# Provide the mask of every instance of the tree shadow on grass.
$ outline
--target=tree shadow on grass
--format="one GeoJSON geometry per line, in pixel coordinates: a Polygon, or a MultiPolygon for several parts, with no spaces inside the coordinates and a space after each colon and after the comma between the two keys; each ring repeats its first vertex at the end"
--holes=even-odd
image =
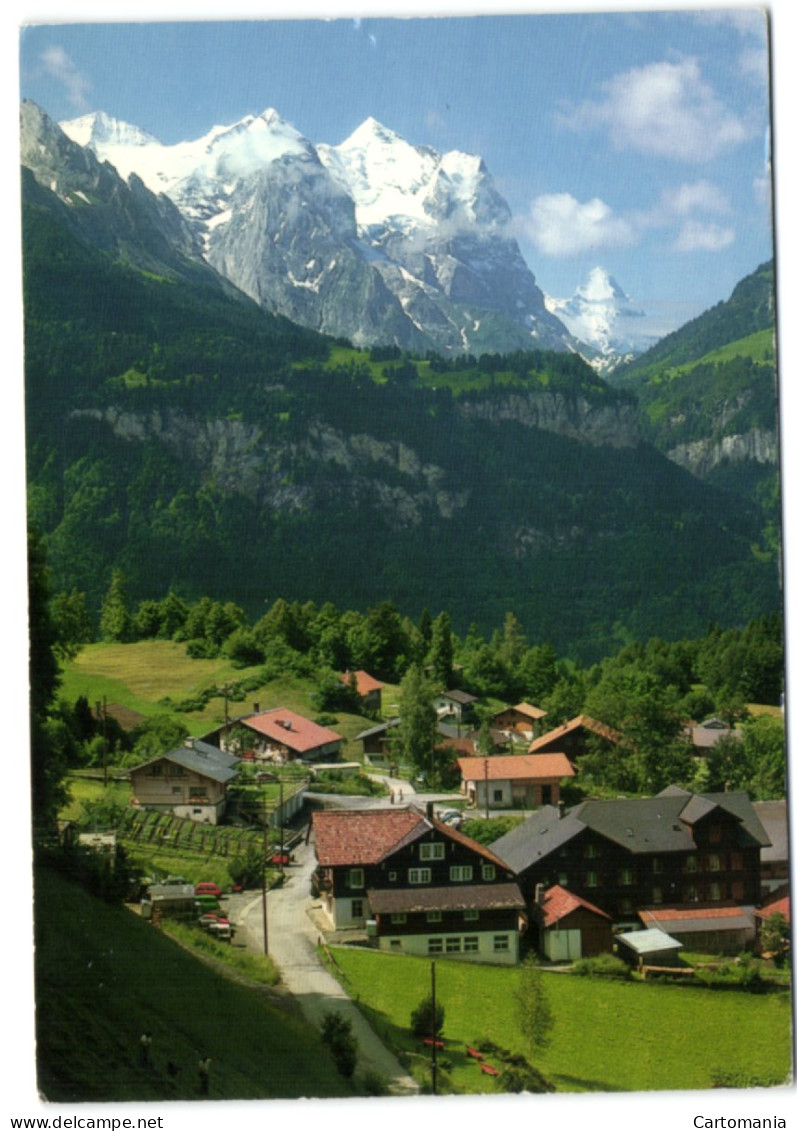
{"type": "Polygon", "coordinates": [[[611,1092],[615,1093],[623,1092],[627,1090],[604,1081],[583,1078],[575,1076],[557,1073],[551,1075],[550,1079],[557,1085],[557,1091],[611,1092]]]}

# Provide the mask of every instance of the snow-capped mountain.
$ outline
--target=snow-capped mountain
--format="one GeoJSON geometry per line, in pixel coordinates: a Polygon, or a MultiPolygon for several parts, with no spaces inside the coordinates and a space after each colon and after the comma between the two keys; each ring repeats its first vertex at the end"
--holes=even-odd
{"type": "Polygon", "coordinates": [[[622,362],[650,348],[657,340],[656,336],[648,332],[645,312],[637,306],[612,276],[599,265],[591,270],[585,283],[568,299],[557,299],[546,296],[546,305],[567,327],[574,337],[597,352],[598,356],[589,358],[593,365],[602,372],[608,372],[622,362]]]}
{"type": "Polygon", "coordinates": [[[95,114],[61,124],[66,135],[113,165],[125,179],[135,174],[155,193],[166,193],[199,235],[209,264],[264,307],[312,328],[351,339],[356,345],[391,342],[406,348],[475,353],[539,347],[573,351],[579,347],[561,320],[546,308],[545,299],[508,229],[510,211],[480,157],[453,151],[441,155],[429,147],[414,146],[370,117],[341,146],[314,145],[272,109],[228,127],[215,127],[202,138],[167,146],[135,127],[95,114]]]}

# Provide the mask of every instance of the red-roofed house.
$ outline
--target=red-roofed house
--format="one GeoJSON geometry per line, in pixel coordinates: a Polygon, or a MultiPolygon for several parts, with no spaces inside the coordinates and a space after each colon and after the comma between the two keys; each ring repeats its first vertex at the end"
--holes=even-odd
{"type": "Polygon", "coordinates": [[[354,672],[347,671],[340,676],[340,681],[348,687],[354,679],[357,692],[363,701],[363,705],[366,710],[372,710],[377,714],[381,714],[381,697],[384,684],[362,669],[354,672]]]}
{"type": "Polygon", "coordinates": [[[591,903],[558,884],[541,893],[533,908],[532,913],[539,930],[539,949],[550,961],[571,961],[604,953],[612,953],[613,945],[612,921],[609,915],[591,903]]]}
{"type": "Polygon", "coordinates": [[[735,954],[752,945],[755,935],[755,922],[750,909],[736,904],[726,903],[722,905],[677,905],[642,908],[637,912],[646,928],[657,928],[681,942],[685,950],[699,953],[720,954],[735,954]]]}
{"type": "Polygon", "coordinates": [[[563,753],[550,753],[539,755],[494,755],[488,758],[464,757],[457,759],[462,777],[462,790],[472,804],[484,809],[489,801],[490,809],[513,808],[538,808],[543,805],[558,805],[561,780],[574,778],[575,772],[568,758],[563,753]]]}
{"type": "Polygon", "coordinates": [[[325,810],[313,814],[312,827],[318,864],[313,883],[333,928],[366,927],[376,947],[396,953],[454,957],[497,964],[514,964],[518,961],[521,927],[525,925],[523,897],[510,870],[493,852],[460,833],[411,807],[362,810],[325,810]]]}
{"type": "Polygon", "coordinates": [[[588,743],[596,738],[614,746],[622,740],[622,735],[611,727],[585,715],[579,715],[561,726],[537,738],[531,743],[528,752],[534,754],[557,752],[564,752],[572,762],[577,763],[579,757],[588,751],[588,743]]]}
{"type": "Polygon", "coordinates": [[[246,752],[254,754],[255,759],[283,763],[296,759],[308,761],[325,761],[336,760],[339,756],[343,740],[342,736],[286,708],[278,708],[237,718],[205,738],[207,742],[216,742],[224,750],[228,733],[234,728],[242,728],[251,732],[251,741],[246,752]]]}

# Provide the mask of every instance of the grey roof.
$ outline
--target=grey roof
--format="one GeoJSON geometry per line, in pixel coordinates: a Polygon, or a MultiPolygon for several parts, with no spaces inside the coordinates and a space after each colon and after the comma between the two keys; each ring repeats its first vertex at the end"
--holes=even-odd
{"type": "Polygon", "coordinates": [[[786,800],[753,801],[753,809],[771,844],[762,849],[761,860],[768,863],[789,861],[789,835],[788,808],[786,800]]]}
{"type": "Polygon", "coordinates": [[[218,782],[225,783],[238,776],[238,770],[232,767],[239,760],[234,756],[209,744],[197,740],[190,746],[183,746],[152,758],[132,768],[131,773],[165,759],[191,771],[198,773],[218,782]]]}
{"type": "Polygon", "coordinates": [[[477,697],[461,690],[449,690],[442,693],[440,697],[460,703],[462,705],[466,705],[477,701],[477,697]]]}
{"type": "Polygon", "coordinates": [[[357,741],[383,733],[389,729],[395,727],[400,724],[400,718],[393,718],[361,732],[356,736],[355,741],[357,741]]]}
{"type": "Polygon", "coordinates": [[[579,805],[562,817],[555,806],[546,805],[537,810],[520,825],[491,844],[491,849],[515,874],[523,871],[585,830],[586,826],[578,819],[579,805]]]}
{"type": "Polygon", "coordinates": [[[690,826],[712,812],[723,811],[729,813],[739,821],[743,840],[749,844],[768,845],[769,839],[746,793],[726,793],[693,795],[677,787],[673,787],[652,798],[585,801],[561,817],[553,806],[544,806],[520,825],[493,843],[493,851],[517,873],[525,870],[588,828],[634,854],[682,852],[691,852],[696,849],[690,826]]]}
{"type": "Polygon", "coordinates": [[[475,885],[455,885],[443,887],[434,887],[368,890],[368,899],[371,910],[375,913],[420,912],[431,910],[451,911],[468,910],[522,909],[526,905],[517,883],[484,884],[475,885]]]}
{"type": "Polygon", "coordinates": [[[683,944],[658,928],[650,928],[616,935],[617,941],[623,943],[636,953],[641,955],[658,952],[665,950],[680,950],[683,944]]]}

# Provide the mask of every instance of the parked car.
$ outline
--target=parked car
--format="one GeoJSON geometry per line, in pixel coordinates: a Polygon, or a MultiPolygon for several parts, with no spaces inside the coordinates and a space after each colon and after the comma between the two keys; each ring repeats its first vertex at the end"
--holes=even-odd
{"type": "Polygon", "coordinates": [[[196,896],[211,895],[218,899],[222,897],[222,890],[218,884],[208,881],[204,881],[197,884],[194,890],[196,896]]]}
{"type": "Polygon", "coordinates": [[[221,906],[217,898],[211,895],[202,895],[195,898],[194,902],[194,906],[199,910],[200,914],[210,912],[220,912],[221,906]]]}

